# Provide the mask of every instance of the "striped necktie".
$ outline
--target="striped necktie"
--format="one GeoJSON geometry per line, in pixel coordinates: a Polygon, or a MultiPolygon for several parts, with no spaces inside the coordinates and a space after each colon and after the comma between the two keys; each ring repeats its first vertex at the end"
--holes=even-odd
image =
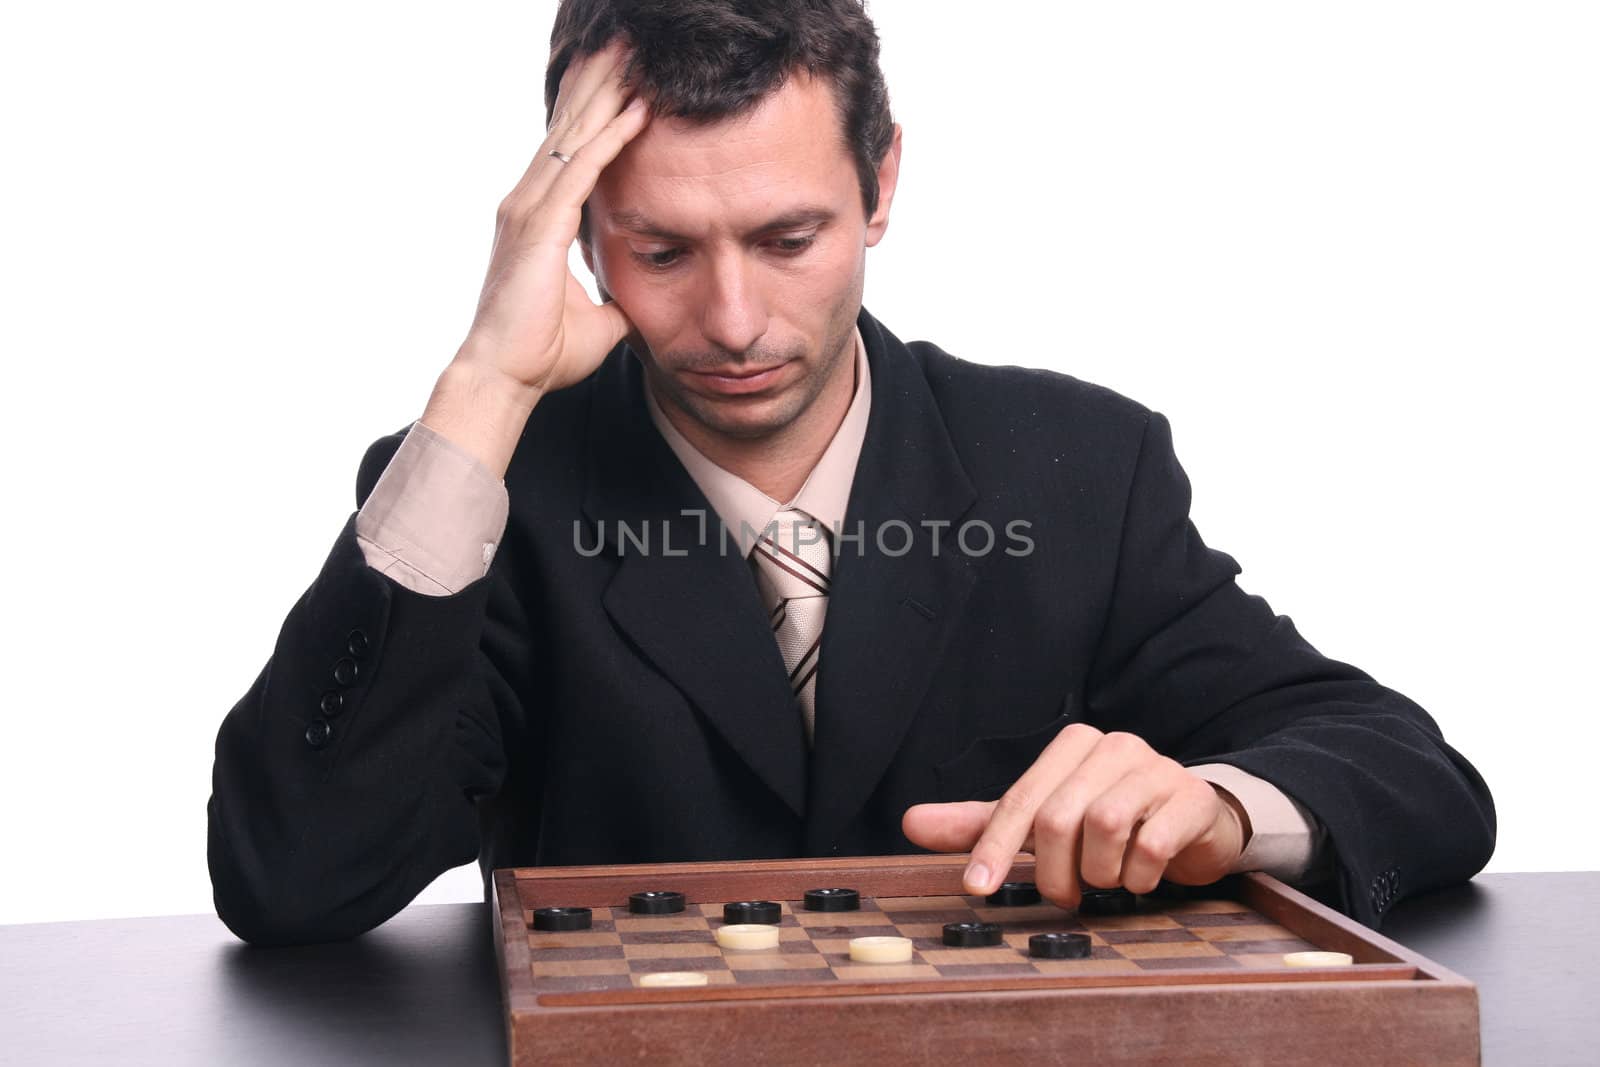
{"type": "Polygon", "coordinates": [[[807,743],[814,739],[815,696],[821,635],[828,602],[832,558],[828,530],[802,510],[785,508],[776,514],[752,549],[751,562],[768,611],[770,624],[789,674],[789,683],[800,707],[807,743]]]}

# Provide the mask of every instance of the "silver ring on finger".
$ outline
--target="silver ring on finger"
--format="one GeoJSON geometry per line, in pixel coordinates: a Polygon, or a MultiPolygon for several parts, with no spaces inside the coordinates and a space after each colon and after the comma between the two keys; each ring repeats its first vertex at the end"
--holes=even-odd
{"type": "Polygon", "coordinates": [[[547,154],[557,159],[564,164],[571,162],[573,157],[570,154],[564,153],[557,149],[553,149],[547,154]]]}

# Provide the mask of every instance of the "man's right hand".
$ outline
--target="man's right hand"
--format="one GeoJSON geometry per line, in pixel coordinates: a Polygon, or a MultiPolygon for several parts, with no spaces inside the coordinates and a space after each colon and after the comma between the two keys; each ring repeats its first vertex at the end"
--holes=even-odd
{"type": "Polygon", "coordinates": [[[441,376],[420,421],[476,457],[498,475],[503,475],[531,410],[543,393],[584,380],[632,328],[627,317],[612,301],[595,306],[567,263],[584,205],[602,171],[649,122],[649,109],[643,97],[632,97],[620,81],[627,52],[619,38],[598,53],[575,60],[563,75],[548,132],[522,179],[500,204],[492,255],[472,327],[454,359],[441,376]],[[550,154],[554,150],[571,157],[566,163],[550,154]]]}

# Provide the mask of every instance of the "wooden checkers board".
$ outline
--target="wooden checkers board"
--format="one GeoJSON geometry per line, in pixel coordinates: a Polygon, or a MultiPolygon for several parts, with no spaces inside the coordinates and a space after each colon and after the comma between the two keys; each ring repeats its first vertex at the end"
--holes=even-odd
{"type": "MultiPolygon", "coordinates": [[[[1027,1062],[1122,1063],[1178,1060],[1186,1063],[1479,1062],[1477,995],[1473,984],[1264,875],[1245,875],[1198,894],[1144,896],[1133,914],[1082,916],[1047,903],[999,908],[960,891],[965,857],[903,856],[877,858],[498,870],[494,876],[497,941],[512,1063],[744,1063],[1027,1062]],[[715,941],[724,902],[767,899],[781,905],[776,949],[724,950],[715,941]],[[848,940],[864,936],[910,937],[914,956],[904,964],[853,963],[848,940]],[[1043,932],[1087,933],[1091,947],[1086,959],[1032,959],[1028,938],[1043,932]],[[944,923],[999,923],[1003,941],[992,947],[947,947],[941,938],[944,923]],[[592,908],[591,927],[572,931],[535,930],[534,910],[548,907],[592,908]],[[845,887],[860,893],[859,911],[810,911],[801,903],[807,889],[845,887]],[[628,896],[648,889],[681,892],[687,905],[676,914],[630,914],[628,896]],[[1350,953],[1353,967],[1289,968],[1283,954],[1316,949],[1350,953]],[[683,988],[641,988],[641,976],[664,971],[705,973],[707,985],[683,988]]],[[[1023,854],[1007,880],[1032,880],[1032,858],[1023,854]]]]}

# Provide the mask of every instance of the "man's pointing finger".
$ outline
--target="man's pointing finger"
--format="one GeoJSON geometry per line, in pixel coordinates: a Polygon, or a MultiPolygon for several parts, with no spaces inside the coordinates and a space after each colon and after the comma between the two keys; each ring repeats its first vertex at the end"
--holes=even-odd
{"type": "Polygon", "coordinates": [[[991,894],[1004,880],[1017,853],[1032,834],[1035,814],[1064,779],[1076,769],[1103,735],[1092,727],[1076,724],[1066,728],[1053,739],[1035,762],[996,803],[987,827],[972,849],[972,859],[964,875],[964,885],[968,893],[979,895],[991,894]]]}

